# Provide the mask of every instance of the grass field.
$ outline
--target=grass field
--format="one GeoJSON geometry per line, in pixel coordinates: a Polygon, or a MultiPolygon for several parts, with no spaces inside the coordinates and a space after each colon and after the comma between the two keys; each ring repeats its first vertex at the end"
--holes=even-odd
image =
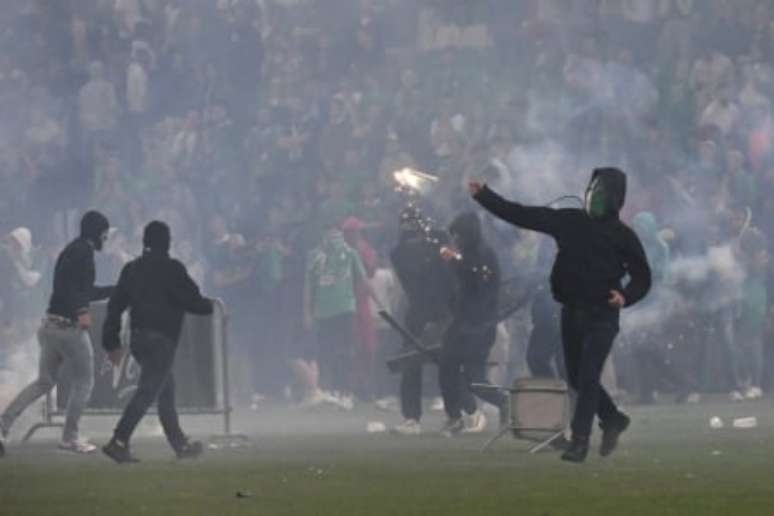
{"type": "MultiPolygon", "coordinates": [[[[210,450],[200,461],[182,463],[173,460],[163,440],[156,438],[137,439],[133,447],[143,463],[125,466],[114,465],[102,456],[66,456],[53,451],[52,433],[28,445],[12,444],[7,457],[0,462],[0,514],[4,516],[41,515],[206,515],[210,516],[255,515],[522,515],[549,516],[580,515],[774,515],[774,418],[770,399],[752,404],[709,404],[631,408],[634,422],[615,456],[603,460],[593,451],[585,465],[563,464],[553,452],[526,454],[527,444],[507,437],[486,454],[479,451],[484,435],[449,440],[429,434],[416,438],[364,433],[365,421],[386,416],[362,409],[321,426],[315,422],[324,415],[302,414],[279,408],[238,416],[237,427],[255,427],[248,447],[210,450]],[[730,418],[757,415],[760,425],[753,429],[729,429],[730,418]],[[708,420],[713,414],[725,419],[727,427],[711,431],[708,420]]],[[[441,421],[435,416],[426,426],[436,427],[441,421]]]]}

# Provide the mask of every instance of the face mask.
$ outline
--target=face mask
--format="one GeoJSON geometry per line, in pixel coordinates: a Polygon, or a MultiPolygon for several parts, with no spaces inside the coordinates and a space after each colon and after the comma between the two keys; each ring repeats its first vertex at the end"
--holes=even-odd
{"type": "Polygon", "coordinates": [[[585,211],[593,218],[598,218],[604,216],[606,209],[606,197],[604,188],[599,179],[595,179],[589,187],[586,193],[585,200],[585,211]]]}

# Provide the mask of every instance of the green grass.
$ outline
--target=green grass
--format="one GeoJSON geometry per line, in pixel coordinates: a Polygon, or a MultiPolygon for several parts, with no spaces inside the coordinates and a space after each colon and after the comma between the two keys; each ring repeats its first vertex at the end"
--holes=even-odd
{"type": "Polygon", "coordinates": [[[774,439],[770,400],[754,404],[640,408],[631,411],[635,422],[623,440],[621,449],[610,459],[599,459],[595,448],[585,465],[564,464],[555,453],[526,454],[526,443],[504,438],[489,453],[479,453],[484,436],[469,436],[452,441],[429,435],[414,439],[352,432],[311,435],[255,435],[247,448],[211,450],[200,461],[183,463],[173,461],[162,440],[146,439],[135,442],[136,453],[145,460],[138,465],[118,466],[101,457],[65,457],[52,451],[51,441],[10,447],[8,456],[0,462],[0,515],[5,516],[40,515],[200,515],[215,516],[248,515],[471,515],[673,515],[774,515],[774,439]],[[710,430],[707,419],[714,414],[723,417],[758,415],[759,428],[710,430]],[[238,491],[250,494],[245,498],[236,497],[238,491]]]}

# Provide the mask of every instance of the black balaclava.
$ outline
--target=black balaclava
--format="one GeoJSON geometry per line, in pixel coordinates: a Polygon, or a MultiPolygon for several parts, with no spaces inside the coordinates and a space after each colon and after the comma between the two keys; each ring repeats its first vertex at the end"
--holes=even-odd
{"type": "Polygon", "coordinates": [[[91,210],[84,214],[81,220],[80,227],[80,236],[93,244],[95,250],[102,251],[103,244],[110,226],[109,222],[105,215],[95,210],[91,210]]]}
{"type": "Polygon", "coordinates": [[[611,167],[594,169],[589,185],[586,190],[584,201],[584,209],[591,218],[604,218],[612,216],[617,217],[624,204],[626,191],[626,176],[621,170],[611,167]]]}
{"type": "Polygon", "coordinates": [[[171,240],[171,233],[168,225],[160,221],[152,221],[145,226],[143,237],[143,247],[146,252],[158,252],[166,254],[169,252],[171,240]]]}

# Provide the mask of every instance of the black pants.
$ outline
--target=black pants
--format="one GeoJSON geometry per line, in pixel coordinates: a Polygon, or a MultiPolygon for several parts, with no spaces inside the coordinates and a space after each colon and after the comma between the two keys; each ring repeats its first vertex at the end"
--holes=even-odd
{"type": "Polygon", "coordinates": [[[317,321],[317,333],[319,350],[320,380],[321,385],[326,389],[343,393],[352,393],[352,370],[354,346],[354,312],[349,312],[317,321]]]}
{"type": "Polygon", "coordinates": [[[131,354],[141,367],[137,389],[126,407],[114,433],[114,438],[123,442],[128,443],[135,428],[152,404],[157,401],[158,415],[166,437],[171,447],[177,451],[185,444],[186,438],[181,429],[175,405],[175,390],[172,369],[176,348],[176,343],[158,332],[133,330],[131,338],[131,354]]]}
{"type": "Polygon", "coordinates": [[[447,416],[451,419],[459,419],[463,410],[469,414],[474,413],[477,407],[474,395],[500,408],[506,403],[507,396],[498,390],[470,387],[474,383],[489,383],[486,374],[486,363],[496,336],[496,328],[491,326],[478,330],[470,330],[453,323],[445,334],[439,362],[439,382],[447,416]]]}
{"type": "Polygon", "coordinates": [[[611,398],[599,382],[603,368],[619,329],[619,310],[605,307],[571,308],[565,306],[562,310],[561,329],[566,368],[569,384],[577,394],[577,401],[571,427],[574,438],[586,439],[590,436],[594,415],[598,415],[602,427],[620,414],[611,398]]]}

